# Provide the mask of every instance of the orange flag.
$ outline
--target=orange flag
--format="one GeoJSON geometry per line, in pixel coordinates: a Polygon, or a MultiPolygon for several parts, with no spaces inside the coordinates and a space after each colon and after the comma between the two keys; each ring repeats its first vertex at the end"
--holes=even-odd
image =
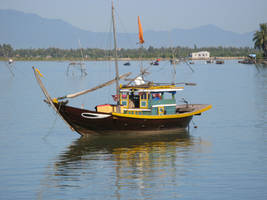
{"type": "Polygon", "coordinates": [[[143,32],[140,20],[140,18],[138,15],[138,19],[139,33],[139,43],[142,44],[144,43],[143,32]]]}

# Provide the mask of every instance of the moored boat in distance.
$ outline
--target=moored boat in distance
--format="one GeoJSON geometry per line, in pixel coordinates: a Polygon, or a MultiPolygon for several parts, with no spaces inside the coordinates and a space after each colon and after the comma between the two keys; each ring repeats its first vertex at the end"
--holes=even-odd
{"type": "Polygon", "coordinates": [[[245,59],[238,61],[238,63],[245,64],[256,64],[257,63],[256,60],[256,54],[249,54],[245,59]]]}
{"type": "Polygon", "coordinates": [[[222,60],[218,60],[217,59],[216,64],[224,64],[224,61],[222,60]]]}
{"type": "Polygon", "coordinates": [[[150,65],[155,65],[155,66],[159,65],[159,63],[160,59],[156,59],[156,60],[151,62],[150,65]]]}
{"type": "Polygon", "coordinates": [[[8,64],[12,64],[13,63],[13,59],[10,58],[8,61],[8,64]]]}
{"type": "Polygon", "coordinates": [[[127,62],[122,65],[126,66],[130,66],[131,65],[130,62],[127,62]]]}
{"type": "MultiPolygon", "coordinates": [[[[71,129],[77,132],[82,136],[96,134],[128,133],[132,132],[137,133],[177,130],[187,128],[193,116],[198,115],[210,109],[213,106],[206,104],[190,104],[186,101],[181,105],[176,105],[176,93],[181,91],[185,88],[176,84],[161,84],[150,82],[145,82],[141,76],[137,76],[128,83],[123,85],[119,85],[119,80],[129,76],[129,73],[119,76],[118,70],[118,66],[116,40],[116,35],[114,17],[114,8],[112,3],[112,15],[113,21],[114,43],[116,78],[90,89],[56,98],[51,98],[41,79],[41,74],[38,69],[33,67],[34,74],[46,98],[46,101],[68,125],[71,129]],[[96,90],[116,82],[116,95],[113,95],[116,104],[95,105],[95,110],[91,110],[69,106],[67,100],[96,90]]],[[[139,43],[142,44],[144,43],[140,20],[138,16],[139,32],[139,43]]]]}
{"type": "Polygon", "coordinates": [[[210,59],[205,62],[208,64],[214,63],[214,60],[210,59]]]}

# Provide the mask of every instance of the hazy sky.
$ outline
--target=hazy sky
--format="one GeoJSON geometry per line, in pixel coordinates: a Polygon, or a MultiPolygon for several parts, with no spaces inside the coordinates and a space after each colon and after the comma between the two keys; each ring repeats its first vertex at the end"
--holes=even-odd
{"type": "MultiPolygon", "coordinates": [[[[197,27],[202,25],[213,24],[218,26],[226,30],[242,33],[258,30],[259,23],[267,23],[267,0],[114,0],[115,6],[119,19],[118,24],[121,24],[119,31],[126,32],[137,32],[137,16],[141,16],[142,25],[144,30],[170,30],[176,28],[181,28],[185,29],[197,27]]],[[[86,30],[97,31],[109,31],[109,27],[111,19],[111,0],[0,0],[0,9],[13,9],[30,13],[34,13],[46,18],[57,19],[61,19],[73,25],[86,30]]]]}

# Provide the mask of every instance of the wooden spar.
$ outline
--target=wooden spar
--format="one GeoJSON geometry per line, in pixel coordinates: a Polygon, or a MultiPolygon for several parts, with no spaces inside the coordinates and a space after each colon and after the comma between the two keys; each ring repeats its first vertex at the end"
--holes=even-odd
{"type": "Polygon", "coordinates": [[[59,112],[57,108],[55,106],[52,99],[48,93],[41,80],[39,76],[39,75],[34,67],[32,67],[32,68],[34,72],[35,77],[37,81],[37,82],[39,85],[47,100],[47,101],[52,107],[56,112],[62,119],[70,128],[73,131],[75,131],[73,127],[65,120],[59,112]]]}
{"type": "MultiPolygon", "coordinates": [[[[114,79],[109,81],[108,81],[102,84],[97,86],[90,89],[85,90],[72,94],[71,94],[61,97],[56,98],[60,100],[62,99],[69,98],[74,98],[87,93],[91,92],[104,87],[110,85],[116,81],[116,79],[114,79]]],[[[120,76],[119,75],[119,79],[122,79],[127,77],[132,73],[130,72],[127,73],[120,76]]]]}
{"type": "MultiPolygon", "coordinates": [[[[180,82],[178,83],[172,83],[172,85],[181,85],[192,86],[196,86],[197,84],[196,83],[184,82],[180,82]]],[[[165,85],[170,85],[170,83],[156,83],[154,84],[165,85]]]]}
{"type": "Polygon", "coordinates": [[[135,81],[136,78],[140,76],[140,74],[137,75],[137,76],[131,79],[128,79],[129,82],[128,83],[126,86],[128,86],[134,81],[135,81]]]}
{"type": "MultiPolygon", "coordinates": [[[[121,96],[120,95],[119,80],[118,61],[117,50],[116,31],[116,28],[114,12],[114,5],[112,0],[112,15],[113,29],[114,45],[115,62],[116,77],[115,81],[116,79],[116,93],[117,97],[121,96]]],[[[118,97],[117,103],[117,109],[119,113],[120,111],[120,99],[118,97]]]]}

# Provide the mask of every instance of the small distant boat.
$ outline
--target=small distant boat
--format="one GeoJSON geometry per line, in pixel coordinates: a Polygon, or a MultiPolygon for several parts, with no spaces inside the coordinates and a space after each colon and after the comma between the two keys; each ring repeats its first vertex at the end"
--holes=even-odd
{"type": "Polygon", "coordinates": [[[130,66],[130,62],[127,62],[122,65],[126,66],[130,66]]]}
{"type": "Polygon", "coordinates": [[[245,64],[256,64],[256,60],[247,59],[243,59],[245,60],[238,61],[238,63],[245,64]]]}
{"type": "Polygon", "coordinates": [[[159,65],[159,63],[160,59],[156,59],[156,60],[151,62],[150,65],[159,65]]]}
{"type": "Polygon", "coordinates": [[[206,63],[209,64],[214,63],[214,60],[207,60],[206,63]]]}
{"type": "Polygon", "coordinates": [[[239,61],[238,62],[238,63],[247,64],[256,64],[256,54],[249,54],[248,57],[243,60],[239,61]]]}
{"type": "Polygon", "coordinates": [[[14,62],[13,59],[9,59],[8,62],[8,64],[12,64],[14,62]]]}
{"type": "Polygon", "coordinates": [[[154,65],[155,66],[159,65],[159,62],[155,61],[154,61],[150,63],[150,65],[154,65]]]}
{"type": "Polygon", "coordinates": [[[224,64],[224,61],[222,60],[218,60],[217,59],[216,64],[224,64]]]}

